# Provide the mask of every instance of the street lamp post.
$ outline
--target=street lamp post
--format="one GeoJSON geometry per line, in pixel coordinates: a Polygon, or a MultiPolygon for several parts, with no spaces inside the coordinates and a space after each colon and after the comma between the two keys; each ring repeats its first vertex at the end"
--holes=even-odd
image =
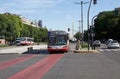
{"type": "Polygon", "coordinates": [[[94,26],[93,22],[94,24],[94,18],[98,16],[99,15],[94,15],[96,16],[93,16],[91,23],[92,28],[94,26]]]}
{"type": "MultiPolygon", "coordinates": [[[[84,37],[83,30],[83,4],[86,4],[90,2],[85,2],[81,1],[81,3],[77,2],[74,3],[76,4],[80,4],[81,6],[81,23],[82,35],[82,48],[83,46],[84,37]]],[[[80,22],[79,21],[79,23],[80,23],[80,22]]]]}
{"type": "Polygon", "coordinates": [[[82,33],[82,48],[83,46],[84,37],[83,30],[83,4],[86,4],[90,2],[85,2],[81,1],[81,21],[82,33]]]}
{"type": "Polygon", "coordinates": [[[80,33],[80,23],[81,21],[79,19],[78,23],[79,21],[79,41],[81,36],[80,33]]]}
{"type": "MultiPolygon", "coordinates": [[[[94,27],[94,21],[95,17],[99,16],[98,15],[94,15],[96,16],[93,16],[91,23],[92,30],[94,27]]],[[[92,36],[91,34],[92,38],[92,42],[93,44],[94,36],[94,31],[92,31],[92,36]]],[[[93,45],[92,48],[93,50],[93,45]]]]}
{"type": "Polygon", "coordinates": [[[84,36],[83,31],[83,1],[81,1],[81,21],[82,33],[82,48],[83,46],[84,37],[83,34],[84,36]]]}

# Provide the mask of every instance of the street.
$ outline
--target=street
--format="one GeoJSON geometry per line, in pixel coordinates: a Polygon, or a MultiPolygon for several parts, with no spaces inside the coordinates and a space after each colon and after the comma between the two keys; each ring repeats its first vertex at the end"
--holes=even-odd
{"type": "Polygon", "coordinates": [[[0,79],[120,79],[120,0],[115,0],[117,1],[112,0],[106,1],[108,0],[28,0],[0,0],[1,5],[0,6],[0,79]]]}
{"type": "MultiPolygon", "coordinates": [[[[74,53],[72,50],[66,53],[52,54],[48,54],[50,53],[46,51],[48,50],[42,49],[44,50],[40,49],[36,51],[38,52],[34,53],[16,54],[0,54],[0,79],[120,79],[120,75],[119,77],[120,71],[120,50],[118,49],[107,49],[103,46],[100,46],[102,47],[95,49],[99,51],[99,53],[74,53]]],[[[72,48],[75,46],[73,45],[70,47],[72,48]]]]}

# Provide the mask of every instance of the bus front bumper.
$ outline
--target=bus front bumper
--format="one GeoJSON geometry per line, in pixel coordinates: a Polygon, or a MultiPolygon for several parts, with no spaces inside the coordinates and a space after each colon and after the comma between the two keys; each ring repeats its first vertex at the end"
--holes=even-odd
{"type": "Polygon", "coordinates": [[[58,52],[56,51],[68,52],[68,47],[58,48],[56,48],[48,47],[48,51],[51,52],[58,52]]]}

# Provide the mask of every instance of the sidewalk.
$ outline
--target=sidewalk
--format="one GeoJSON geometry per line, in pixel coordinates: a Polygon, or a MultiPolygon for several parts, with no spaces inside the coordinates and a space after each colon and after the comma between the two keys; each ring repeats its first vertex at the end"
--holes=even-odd
{"type": "Polygon", "coordinates": [[[31,46],[23,46],[10,48],[5,49],[4,47],[4,49],[0,49],[0,54],[12,54],[10,53],[15,54],[23,54],[21,53],[27,52],[29,47],[32,47],[33,49],[34,50],[39,49],[37,50],[42,49],[46,49],[47,47],[47,45],[35,45],[31,46]]]}

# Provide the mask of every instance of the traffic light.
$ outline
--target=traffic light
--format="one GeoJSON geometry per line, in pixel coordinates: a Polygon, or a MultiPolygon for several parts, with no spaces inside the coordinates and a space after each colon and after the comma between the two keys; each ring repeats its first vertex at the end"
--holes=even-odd
{"type": "Polygon", "coordinates": [[[70,28],[68,28],[68,33],[70,30],[70,28]]]}
{"type": "Polygon", "coordinates": [[[97,4],[97,0],[93,0],[93,3],[94,5],[97,4]]]}
{"type": "Polygon", "coordinates": [[[94,33],[94,27],[92,26],[90,26],[90,30],[89,31],[90,35],[94,33]]]}

